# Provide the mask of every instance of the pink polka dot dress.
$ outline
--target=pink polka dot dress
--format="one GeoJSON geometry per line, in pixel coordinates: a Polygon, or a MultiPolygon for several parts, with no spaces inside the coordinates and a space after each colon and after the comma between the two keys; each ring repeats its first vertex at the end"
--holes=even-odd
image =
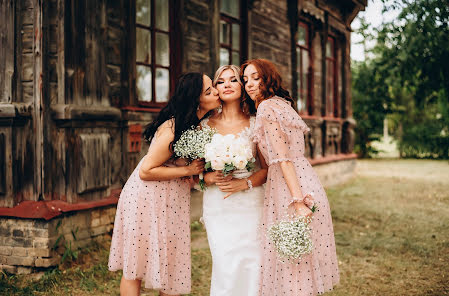
{"type": "Polygon", "coordinates": [[[114,271],[122,269],[124,277],[128,280],[141,279],[145,282],[145,288],[160,290],[167,294],[190,294],[191,286],[190,226],[190,187],[187,181],[179,178],[167,181],[142,181],[139,176],[139,169],[142,163],[143,158],[133,172],[122,190],[117,208],[109,258],[109,270],[114,271]]]}
{"type": "Polygon", "coordinates": [[[288,160],[294,164],[299,183],[303,194],[313,193],[318,210],[313,214],[314,218],[312,224],[314,249],[311,255],[304,256],[300,264],[282,263],[278,258],[276,252],[266,235],[262,239],[262,261],[260,289],[259,295],[265,296],[302,295],[314,295],[321,294],[332,289],[339,280],[338,266],[333,228],[329,205],[326,194],[317,176],[309,162],[304,156],[304,133],[310,130],[294,109],[290,106],[289,102],[279,97],[274,97],[260,103],[257,112],[254,142],[258,143],[259,148],[269,166],[266,185],[262,223],[262,230],[266,233],[268,227],[277,221],[283,219],[291,199],[291,195],[282,173],[280,162],[288,160]]]}

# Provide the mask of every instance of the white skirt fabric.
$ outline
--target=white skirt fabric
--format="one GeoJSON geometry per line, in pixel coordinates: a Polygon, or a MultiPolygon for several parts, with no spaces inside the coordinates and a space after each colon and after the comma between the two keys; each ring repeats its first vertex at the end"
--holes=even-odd
{"type": "Polygon", "coordinates": [[[213,185],[207,188],[203,196],[203,217],[213,261],[210,296],[258,296],[261,260],[261,236],[260,231],[264,194],[264,187],[260,186],[248,191],[238,192],[223,200],[226,193],[220,191],[218,187],[213,185]]]}

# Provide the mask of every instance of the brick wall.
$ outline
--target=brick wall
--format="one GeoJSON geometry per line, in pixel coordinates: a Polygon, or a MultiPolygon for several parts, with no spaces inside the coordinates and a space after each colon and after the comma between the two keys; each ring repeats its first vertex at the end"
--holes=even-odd
{"type": "Polygon", "coordinates": [[[42,219],[38,220],[11,218],[5,218],[0,219],[0,269],[11,273],[26,274],[53,266],[58,265],[61,261],[61,257],[65,250],[65,243],[71,242],[72,251],[84,247],[95,241],[100,241],[104,239],[104,235],[112,232],[115,213],[115,206],[110,206],[105,208],[100,208],[70,213],[48,221],[42,219]]]}

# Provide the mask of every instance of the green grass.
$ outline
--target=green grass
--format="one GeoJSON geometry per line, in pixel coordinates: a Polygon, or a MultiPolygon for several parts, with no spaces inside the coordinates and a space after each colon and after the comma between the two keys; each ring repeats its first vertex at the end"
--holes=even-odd
{"type": "MultiPolygon", "coordinates": [[[[330,296],[365,295],[449,295],[449,164],[443,161],[415,160],[372,160],[359,162],[356,177],[346,184],[327,189],[332,211],[339,264],[341,275],[341,281],[332,292],[325,294],[330,296]]],[[[58,269],[48,272],[39,281],[31,281],[28,276],[13,276],[3,274],[0,278],[0,295],[118,295],[121,272],[112,273],[107,270],[108,243],[82,250],[76,262],[68,262],[58,269]]],[[[191,295],[209,295],[211,264],[211,259],[204,230],[200,224],[196,223],[192,225],[192,276],[193,290],[191,295]]],[[[158,293],[143,289],[142,295],[156,295],[158,293]]]]}

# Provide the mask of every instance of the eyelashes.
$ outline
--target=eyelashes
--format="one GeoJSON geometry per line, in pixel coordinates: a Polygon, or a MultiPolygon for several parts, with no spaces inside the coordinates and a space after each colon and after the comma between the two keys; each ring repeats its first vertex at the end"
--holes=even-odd
{"type": "MultiPolygon", "coordinates": [[[[237,79],[234,79],[230,81],[234,83],[237,82],[239,81],[237,79]]],[[[218,81],[217,84],[222,84],[225,82],[223,81],[218,81]]]]}

